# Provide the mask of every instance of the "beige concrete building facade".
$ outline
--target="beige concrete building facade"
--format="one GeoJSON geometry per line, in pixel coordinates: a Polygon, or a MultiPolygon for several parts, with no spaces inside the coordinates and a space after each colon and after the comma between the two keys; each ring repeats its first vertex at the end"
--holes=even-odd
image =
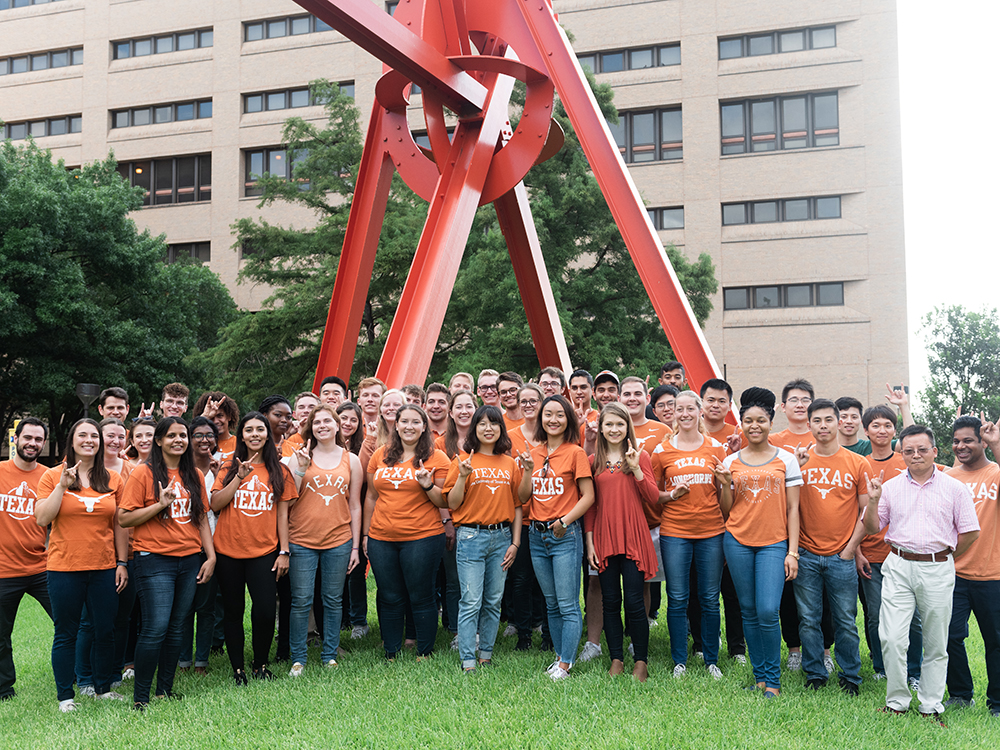
{"type": "MultiPolygon", "coordinates": [[[[867,404],[881,401],[886,382],[901,383],[908,373],[901,161],[895,3],[891,0],[554,0],[554,5],[582,61],[613,87],[622,118],[615,135],[664,242],[672,242],[693,258],[704,251],[713,257],[720,286],[705,332],[716,358],[737,391],[752,384],[779,389],[788,379],[806,376],[823,396],[857,395],[867,404]]],[[[314,217],[300,209],[277,206],[258,210],[248,173],[264,167],[282,170],[281,124],[291,114],[321,121],[324,112],[301,93],[310,80],[324,77],[352,87],[365,120],[382,64],[287,0],[174,0],[169,4],[143,0],[0,0],[0,113],[8,137],[31,135],[69,165],[80,165],[114,152],[129,179],[150,189],[149,206],[136,214],[138,225],[166,235],[175,255],[194,254],[220,274],[242,306],[258,305],[265,291],[235,284],[241,258],[229,228],[239,217],[263,216],[272,222],[308,227],[314,217]]],[[[420,128],[416,106],[411,121],[420,128]]]]}

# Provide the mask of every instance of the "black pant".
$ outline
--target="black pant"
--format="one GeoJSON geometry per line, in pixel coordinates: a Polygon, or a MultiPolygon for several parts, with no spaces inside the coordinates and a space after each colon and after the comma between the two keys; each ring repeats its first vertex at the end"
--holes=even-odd
{"type": "Polygon", "coordinates": [[[11,578],[0,578],[0,699],[14,696],[15,670],[12,654],[12,631],[21,599],[27,594],[35,598],[51,618],[52,614],[47,583],[47,574],[43,572],[35,575],[11,578]]]}
{"type": "Polygon", "coordinates": [[[730,656],[735,656],[741,654],[746,655],[746,644],[743,629],[742,615],[738,598],[728,565],[724,565],[721,581],[721,592],[723,600],[725,624],[725,633],[727,649],[730,656]]]}
{"type": "Polygon", "coordinates": [[[233,558],[217,553],[216,574],[219,578],[219,586],[224,606],[224,627],[227,649],[233,670],[243,670],[245,665],[245,636],[243,625],[245,606],[245,590],[249,591],[252,602],[251,617],[253,658],[252,665],[255,669],[267,663],[274,634],[274,624],[276,612],[276,579],[273,570],[277,556],[277,550],[262,557],[246,559],[233,558]]]}
{"type": "Polygon", "coordinates": [[[970,614],[975,614],[984,643],[986,668],[988,682],[986,691],[987,707],[992,710],[1000,709],[1000,581],[993,580],[979,581],[956,576],[953,598],[952,618],[949,629],[947,683],[948,691],[951,697],[969,700],[973,698],[973,683],[964,642],[968,635],[968,623],[970,614]]]}
{"type": "Polygon", "coordinates": [[[359,565],[346,577],[343,600],[344,611],[342,621],[342,629],[368,625],[367,616],[367,588],[366,571],[368,562],[362,547],[359,551],[359,565]]]}
{"type": "Polygon", "coordinates": [[[284,661],[290,659],[290,648],[289,625],[292,598],[289,575],[285,575],[276,582],[278,615],[276,661],[284,661]]]}
{"type": "Polygon", "coordinates": [[[611,660],[624,660],[624,630],[621,615],[624,592],[624,605],[630,621],[630,629],[635,661],[648,662],[649,629],[643,595],[644,575],[637,567],[636,562],[623,555],[615,555],[607,558],[605,570],[599,574],[603,602],[604,630],[611,660]]]}
{"type": "MultiPolygon", "coordinates": [[[[789,649],[802,647],[799,635],[799,615],[794,592],[793,581],[786,581],[784,585],[780,607],[780,622],[783,639],[789,649]]],[[[821,627],[823,635],[824,649],[828,649],[834,644],[834,636],[831,611],[825,591],[823,597],[823,613],[821,619],[821,627]]]]}
{"type": "Polygon", "coordinates": [[[540,591],[534,572],[530,552],[529,537],[526,526],[521,533],[521,544],[508,575],[508,581],[511,585],[511,621],[518,630],[518,640],[531,640],[533,627],[539,620],[543,628],[543,639],[548,637],[548,620],[544,604],[544,597],[538,604],[535,594],[540,591]]]}

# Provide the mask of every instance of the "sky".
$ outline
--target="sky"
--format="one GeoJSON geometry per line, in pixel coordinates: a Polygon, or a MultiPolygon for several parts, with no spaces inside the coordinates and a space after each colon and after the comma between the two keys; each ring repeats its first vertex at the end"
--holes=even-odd
{"type": "Polygon", "coordinates": [[[925,386],[928,370],[923,340],[918,331],[923,317],[937,306],[960,304],[975,310],[1000,307],[1000,259],[996,258],[997,233],[989,229],[1000,207],[990,202],[1000,198],[1000,149],[989,134],[1000,126],[1000,104],[993,94],[993,77],[1000,69],[995,48],[975,30],[996,28],[1000,20],[1000,5],[964,0],[945,6],[912,0],[897,0],[899,50],[904,211],[911,394],[925,386]]]}

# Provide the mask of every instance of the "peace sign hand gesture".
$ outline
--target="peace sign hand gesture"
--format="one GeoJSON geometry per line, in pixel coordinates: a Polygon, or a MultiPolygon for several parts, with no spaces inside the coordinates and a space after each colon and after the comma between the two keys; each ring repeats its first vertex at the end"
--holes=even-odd
{"type": "Polygon", "coordinates": [[[299,471],[303,472],[308,468],[311,463],[311,440],[307,440],[305,444],[300,448],[293,452],[298,464],[299,471]]]}
{"type": "Polygon", "coordinates": [[[158,503],[161,508],[165,509],[171,506],[177,498],[175,490],[168,485],[160,485],[158,488],[158,503]]]}
{"type": "Polygon", "coordinates": [[[465,460],[460,460],[458,465],[459,473],[459,477],[466,478],[471,475],[473,469],[471,461],[474,451],[472,451],[465,460]]]}
{"type": "Polygon", "coordinates": [[[869,502],[875,501],[876,502],[880,499],[882,492],[882,487],[884,476],[884,472],[880,472],[878,477],[869,477],[867,483],[867,493],[869,497],[869,502]]]}
{"type": "Polygon", "coordinates": [[[240,480],[245,479],[253,470],[253,464],[257,459],[260,453],[256,453],[247,461],[243,461],[235,459],[238,462],[237,475],[240,480]]]}
{"type": "Polygon", "coordinates": [[[632,445],[630,445],[624,456],[627,471],[635,475],[639,470],[639,451],[632,445]]]}
{"type": "Polygon", "coordinates": [[[60,477],[60,485],[65,489],[70,487],[77,482],[80,463],[79,460],[73,467],[69,467],[68,464],[64,464],[61,476],[60,477]]]}
{"type": "Polygon", "coordinates": [[[434,484],[433,477],[434,471],[425,468],[421,459],[418,470],[414,473],[414,477],[423,490],[430,490],[434,484]]]}
{"type": "Polygon", "coordinates": [[[530,452],[528,451],[523,451],[518,457],[518,459],[524,472],[531,474],[534,468],[534,461],[530,452]]]}
{"type": "Polygon", "coordinates": [[[806,447],[802,447],[800,442],[796,447],[794,453],[800,467],[804,466],[809,460],[809,456],[808,452],[811,447],[813,447],[813,443],[811,441],[806,447]]]}

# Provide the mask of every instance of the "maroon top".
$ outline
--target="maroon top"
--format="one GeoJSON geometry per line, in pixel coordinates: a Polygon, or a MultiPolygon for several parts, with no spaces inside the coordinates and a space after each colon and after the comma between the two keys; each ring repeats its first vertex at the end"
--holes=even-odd
{"type": "Polygon", "coordinates": [[[650,458],[645,451],[640,451],[639,464],[644,479],[639,483],[633,475],[624,471],[624,467],[612,473],[606,469],[597,474],[593,455],[590,460],[594,473],[595,501],[584,516],[584,528],[586,532],[593,532],[593,541],[599,564],[598,571],[604,571],[608,557],[623,554],[634,562],[647,579],[657,575],[657,558],[642,506],[643,501],[654,506],[658,501],[659,493],[653,476],[650,458]]]}

